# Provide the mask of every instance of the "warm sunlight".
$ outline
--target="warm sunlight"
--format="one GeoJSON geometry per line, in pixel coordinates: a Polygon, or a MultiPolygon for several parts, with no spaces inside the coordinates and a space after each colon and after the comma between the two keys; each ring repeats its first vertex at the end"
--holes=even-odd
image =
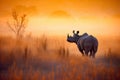
{"type": "Polygon", "coordinates": [[[2,35],[4,31],[7,32],[8,32],[8,30],[6,26],[6,22],[11,19],[11,13],[13,9],[17,11],[20,14],[27,14],[28,18],[27,32],[25,33],[30,33],[31,31],[33,35],[37,35],[46,33],[46,32],[50,35],[58,35],[56,34],[62,35],[66,35],[66,34],[74,29],[75,30],[80,30],[80,33],[89,32],[87,33],[98,35],[105,35],[109,36],[112,35],[116,35],[118,36],[120,32],[118,31],[120,26],[119,22],[120,20],[119,12],[120,10],[116,7],[119,7],[119,2],[112,0],[108,1],[106,0],[103,2],[102,0],[100,1],[93,1],[89,2],[86,0],[71,0],[67,1],[61,0],[54,0],[42,1],[44,0],[36,1],[25,1],[25,3],[23,0],[19,2],[20,1],[15,0],[11,1],[7,0],[6,1],[2,1],[1,6],[1,11],[0,15],[1,15],[0,24],[1,26],[0,30],[2,35]],[[5,6],[5,4],[10,4],[10,6],[5,6]],[[23,1],[25,4],[22,4],[23,1]],[[6,18],[7,16],[7,20],[6,18]],[[4,22],[3,20],[4,18],[4,22]],[[5,3],[6,2],[8,3],[5,3]]]}
{"type": "Polygon", "coordinates": [[[0,0],[0,80],[120,80],[120,0],[0,0]]]}
{"type": "Polygon", "coordinates": [[[45,33],[49,35],[63,35],[63,36],[67,34],[69,32],[73,30],[80,30],[80,32],[81,34],[85,32],[87,32],[91,34],[100,35],[106,35],[108,36],[113,35],[111,36],[115,35],[119,35],[119,30],[117,33],[116,29],[117,30],[120,28],[116,26],[120,26],[119,25],[116,21],[115,23],[115,19],[109,18],[103,18],[103,19],[99,17],[93,18],[94,19],[90,18],[85,18],[81,17],[80,19],[75,19],[63,18],[47,17],[41,17],[39,16],[37,17],[30,18],[28,26],[30,27],[28,29],[31,33],[32,31],[34,35],[45,34],[45,33]],[[114,27],[115,25],[116,27],[116,28],[114,27]],[[113,33],[115,34],[112,34],[113,33]]]}

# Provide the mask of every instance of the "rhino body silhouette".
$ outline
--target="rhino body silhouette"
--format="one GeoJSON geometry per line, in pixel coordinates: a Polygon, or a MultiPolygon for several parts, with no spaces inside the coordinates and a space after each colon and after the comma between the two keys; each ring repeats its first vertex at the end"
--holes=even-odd
{"type": "Polygon", "coordinates": [[[72,43],[76,43],[77,46],[79,50],[82,54],[84,57],[84,55],[88,56],[95,57],[96,51],[97,53],[98,45],[98,41],[94,36],[90,35],[89,35],[86,33],[82,34],[84,35],[79,35],[78,36],[79,32],[78,30],[76,34],[74,30],[73,32],[73,36],[69,36],[69,35],[68,33],[67,40],[68,42],[72,43]],[[90,53],[90,54],[87,53],[91,52],[90,53]]]}

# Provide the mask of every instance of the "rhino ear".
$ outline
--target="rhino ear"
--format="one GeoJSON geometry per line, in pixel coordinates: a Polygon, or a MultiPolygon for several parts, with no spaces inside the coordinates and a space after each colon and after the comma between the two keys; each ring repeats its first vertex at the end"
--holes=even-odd
{"type": "Polygon", "coordinates": [[[73,30],[73,33],[75,33],[75,30],[73,30]]]}
{"type": "Polygon", "coordinates": [[[69,38],[69,34],[67,34],[67,38],[69,38]]]}
{"type": "Polygon", "coordinates": [[[79,31],[77,31],[77,34],[79,34],[79,31]]]}

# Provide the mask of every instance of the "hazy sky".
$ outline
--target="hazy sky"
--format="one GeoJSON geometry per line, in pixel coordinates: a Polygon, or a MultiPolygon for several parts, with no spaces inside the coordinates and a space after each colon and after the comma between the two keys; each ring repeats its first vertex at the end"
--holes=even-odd
{"type": "Polygon", "coordinates": [[[18,13],[24,13],[28,15],[28,19],[29,21],[27,30],[28,32],[32,32],[33,34],[38,35],[42,33],[59,34],[65,35],[74,29],[80,30],[81,33],[86,32],[93,34],[106,35],[119,35],[120,31],[119,32],[120,26],[120,0],[0,0],[0,33],[8,32],[9,30],[6,26],[6,21],[9,19],[11,19],[11,13],[14,8],[18,13]]]}

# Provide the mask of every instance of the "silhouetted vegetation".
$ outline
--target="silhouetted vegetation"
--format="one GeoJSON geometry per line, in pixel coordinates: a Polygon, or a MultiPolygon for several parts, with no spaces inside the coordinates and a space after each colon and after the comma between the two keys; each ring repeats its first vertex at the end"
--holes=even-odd
{"type": "Polygon", "coordinates": [[[48,50],[47,49],[47,45],[48,45],[47,41],[47,37],[44,35],[43,34],[41,44],[44,51],[48,50]]]}
{"type": "Polygon", "coordinates": [[[96,57],[95,59],[89,58],[88,57],[76,56],[71,54],[71,50],[62,42],[62,46],[57,44],[57,42],[52,43],[52,45],[50,44],[50,40],[46,35],[47,43],[45,42],[47,49],[48,50],[44,51],[45,50],[41,38],[36,39],[36,38],[31,39],[31,40],[28,45],[28,40],[24,39],[21,41],[21,45],[17,45],[14,43],[15,39],[11,37],[0,37],[0,80],[74,80],[72,79],[77,80],[119,80],[120,78],[120,63],[119,65],[120,57],[119,50],[115,52],[108,48],[108,52],[102,54],[106,54],[100,57],[96,57]],[[48,49],[51,47],[53,47],[54,44],[56,44],[55,48],[52,50],[48,49]],[[36,48],[39,47],[38,49],[36,48]],[[39,41],[39,45],[38,43],[39,41]],[[27,43],[27,47],[26,45],[27,43]]]}
{"type": "Polygon", "coordinates": [[[26,14],[24,14],[21,16],[15,11],[13,11],[12,14],[13,20],[10,21],[14,21],[12,23],[8,22],[7,23],[8,26],[13,33],[14,31],[14,33],[17,38],[21,38],[23,35],[25,31],[27,21],[26,23],[27,19],[26,21],[26,14]]]}
{"type": "Polygon", "coordinates": [[[69,49],[67,48],[64,47],[66,46],[60,46],[58,50],[59,57],[65,58],[63,57],[68,58],[70,53],[69,54],[69,49]]]}

